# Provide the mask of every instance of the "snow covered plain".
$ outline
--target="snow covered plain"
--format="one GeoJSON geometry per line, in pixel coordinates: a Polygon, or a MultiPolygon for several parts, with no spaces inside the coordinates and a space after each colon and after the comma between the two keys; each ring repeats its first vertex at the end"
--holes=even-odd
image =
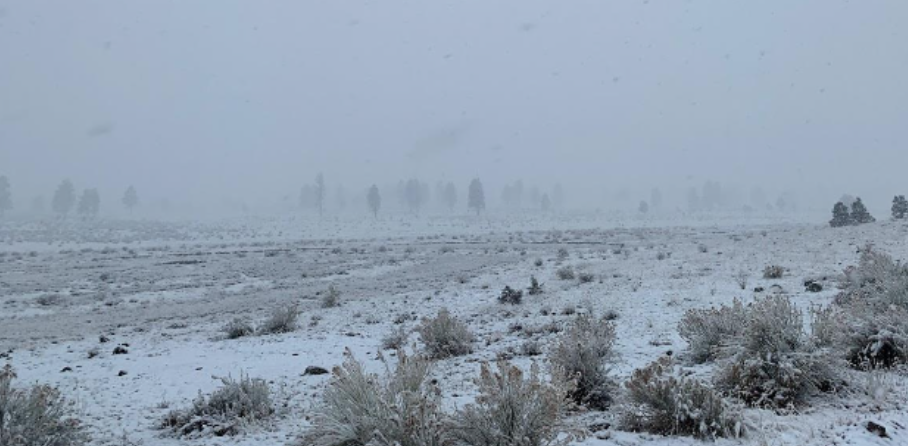
{"type": "MultiPolygon", "coordinates": [[[[522,367],[543,359],[556,334],[536,333],[544,354],[531,359],[519,353],[534,327],[571,320],[570,311],[617,312],[618,356],[611,375],[619,381],[669,351],[683,355],[685,345],[676,327],[685,310],[727,303],[737,296],[747,301],[778,284],[805,312],[811,305],[829,302],[836,293],[836,282],[844,268],[858,261],[857,249],[869,242],[898,259],[908,258],[908,226],[888,222],[831,230],[818,217],[813,223],[743,219],[733,215],[686,221],[577,215],[556,217],[428,218],[387,217],[377,222],[369,220],[279,218],[207,223],[101,222],[89,227],[74,223],[64,228],[43,223],[5,222],[0,230],[0,348],[3,362],[15,367],[20,383],[51,383],[77,404],[77,411],[97,445],[286,445],[307,430],[309,415],[330,375],[304,376],[304,368],[314,365],[328,369],[341,363],[346,347],[375,372],[384,368],[378,358],[382,338],[403,323],[408,329],[446,307],[478,336],[473,354],[439,361],[434,370],[449,405],[471,402],[480,362],[507,356],[522,367]],[[235,437],[175,438],[156,426],[170,409],[186,407],[199,394],[218,388],[216,377],[242,374],[268,379],[280,406],[275,420],[235,437]],[[275,307],[299,303],[301,328],[289,334],[224,339],[223,326],[238,316],[261,322],[275,307]],[[544,284],[545,294],[526,297],[520,306],[499,305],[496,299],[504,285],[526,289],[532,274],[544,284]],[[555,270],[566,265],[594,275],[592,283],[557,279],[555,270]],[[332,284],[341,292],[341,306],[321,309],[320,298],[332,284]],[[788,268],[781,280],[763,279],[762,269],[771,264],[788,268]],[[802,282],[815,278],[825,286],[821,293],[807,293],[802,282]],[[746,291],[738,285],[740,271],[746,272],[746,291]],[[128,354],[112,354],[117,345],[127,345],[128,354]]],[[[738,440],[720,440],[717,444],[801,445],[908,444],[908,384],[904,373],[890,372],[874,375],[848,371],[849,387],[838,394],[816,396],[809,407],[785,415],[758,409],[746,409],[747,436],[738,440]],[[868,420],[886,426],[891,439],[879,438],[864,429],[868,420]],[[884,391],[870,397],[869,388],[884,391]]],[[[582,444],[698,444],[696,439],[621,432],[614,428],[588,437],[582,444]]],[[[615,411],[575,414],[572,421],[585,426],[604,422],[616,425],[615,411]]],[[[693,375],[709,378],[711,366],[688,367],[693,375]]],[[[408,343],[418,346],[418,335],[412,334],[408,343]]]]}

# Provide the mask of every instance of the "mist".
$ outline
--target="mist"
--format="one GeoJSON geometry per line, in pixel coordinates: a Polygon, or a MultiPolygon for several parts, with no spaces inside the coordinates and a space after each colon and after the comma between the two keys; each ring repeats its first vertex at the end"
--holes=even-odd
{"type": "Polygon", "coordinates": [[[430,184],[454,181],[462,198],[472,177],[483,179],[491,208],[499,201],[502,187],[518,180],[547,192],[562,183],[572,209],[633,209],[658,186],[671,207],[684,207],[687,191],[715,180],[745,204],[756,187],[772,202],[781,194],[796,196],[800,207],[827,210],[843,193],[858,195],[880,212],[905,185],[908,58],[904,25],[908,4],[894,1],[717,2],[611,2],[591,1],[403,2],[211,2],[0,1],[0,174],[9,177],[17,210],[26,210],[34,196],[50,198],[59,182],[69,177],[78,189],[99,188],[106,211],[119,208],[124,189],[134,184],[145,203],[169,203],[201,213],[242,206],[253,209],[289,208],[296,204],[301,189],[323,171],[330,192],[340,184],[362,213],[366,187],[377,183],[390,203],[389,185],[414,177],[430,184]]]}

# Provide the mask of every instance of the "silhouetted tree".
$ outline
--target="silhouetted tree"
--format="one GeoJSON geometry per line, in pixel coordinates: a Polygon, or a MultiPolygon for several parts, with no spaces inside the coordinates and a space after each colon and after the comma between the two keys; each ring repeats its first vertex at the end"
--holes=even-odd
{"type": "Polygon", "coordinates": [[[4,216],[5,213],[13,209],[13,205],[10,184],[6,176],[0,176],[0,217],[4,216]]]}
{"type": "Polygon", "coordinates": [[[543,212],[549,212],[551,208],[551,201],[548,194],[547,193],[543,193],[540,202],[540,207],[543,212]]]}
{"type": "Polygon", "coordinates": [[[478,216],[485,208],[485,197],[481,181],[477,177],[470,182],[468,193],[468,209],[474,210],[478,216]]]}
{"type": "Polygon", "coordinates": [[[899,195],[894,197],[892,206],[891,210],[893,219],[904,219],[908,213],[908,202],[904,195],[899,195]]]}
{"type": "Polygon", "coordinates": [[[83,216],[83,218],[88,218],[95,217],[98,215],[100,207],[100,197],[97,189],[85,189],[79,201],[77,210],[79,215],[83,216]]]}
{"type": "Polygon", "coordinates": [[[662,207],[663,199],[661,191],[658,187],[651,190],[650,199],[650,204],[654,210],[660,209],[662,207]]]}
{"type": "Polygon", "coordinates": [[[315,180],[315,186],[314,190],[315,198],[315,202],[319,212],[319,216],[323,215],[325,196],[326,194],[324,177],[322,173],[318,173],[315,180]]]}
{"type": "Polygon", "coordinates": [[[123,197],[122,202],[127,209],[131,213],[134,207],[137,206],[139,201],[136,189],[131,184],[125,192],[123,197]]]}
{"type": "Polygon", "coordinates": [[[407,181],[405,188],[405,196],[408,209],[412,212],[419,212],[424,202],[425,191],[422,184],[416,179],[411,179],[407,181]]]}
{"type": "Polygon", "coordinates": [[[377,185],[372,185],[368,192],[367,196],[367,200],[370,211],[371,211],[376,219],[381,206],[381,197],[377,185]]]}
{"type": "Polygon", "coordinates": [[[53,212],[64,218],[72,209],[75,203],[75,190],[71,180],[64,180],[58,187],[55,192],[52,203],[53,212]]]}
{"type": "Polygon", "coordinates": [[[448,207],[450,211],[453,211],[457,201],[457,195],[456,186],[452,182],[448,182],[445,187],[444,196],[444,204],[448,207]]]}
{"type": "Polygon", "coordinates": [[[862,224],[874,222],[875,218],[871,216],[867,209],[860,198],[861,197],[856,197],[851,210],[851,222],[854,224],[862,224]]]}
{"type": "Polygon", "coordinates": [[[638,207],[638,211],[643,214],[644,214],[648,213],[649,209],[649,207],[646,201],[641,201],[638,207]]]}
{"type": "Polygon", "coordinates": [[[845,204],[840,201],[835,204],[832,212],[833,216],[832,220],[830,222],[830,227],[841,227],[848,226],[852,224],[851,220],[851,216],[849,212],[848,208],[845,204]]]}

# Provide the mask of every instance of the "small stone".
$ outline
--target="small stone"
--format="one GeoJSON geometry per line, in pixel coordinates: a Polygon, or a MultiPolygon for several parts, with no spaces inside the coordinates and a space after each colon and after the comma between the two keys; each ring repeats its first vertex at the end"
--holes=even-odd
{"type": "Polygon", "coordinates": [[[73,368],[66,366],[68,367],[64,367],[61,371],[61,373],[70,372],[74,371],[71,369],[73,368]]]}
{"type": "Polygon", "coordinates": [[[315,366],[309,366],[304,370],[304,375],[322,375],[327,374],[330,372],[326,369],[321,367],[315,366]]]}
{"type": "Polygon", "coordinates": [[[113,350],[113,354],[115,355],[128,354],[128,351],[125,347],[121,345],[122,346],[118,346],[113,350]]]}
{"type": "Polygon", "coordinates": [[[120,370],[118,373],[119,378],[120,377],[128,375],[126,374],[128,373],[124,370],[120,370]]]}
{"type": "Polygon", "coordinates": [[[757,293],[761,293],[765,291],[766,290],[762,287],[756,287],[755,289],[754,287],[754,292],[757,293]]]}
{"type": "Polygon", "coordinates": [[[819,282],[809,281],[805,283],[805,285],[806,291],[810,292],[815,293],[821,292],[823,290],[823,286],[819,282]]]}
{"type": "Polygon", "coordinates": [[[102,334],[99,338],[99,342],[102,343],[106,343],[110,341],[109,338],[103,335],[102,334]]]}
{"type": "Polygon", "coordinates": [[[887,431],[885,427],[879,424],[872,421],[868,421],[866,425],[866,429],[870,432],[882,438],[889,438],[887,431]]]}

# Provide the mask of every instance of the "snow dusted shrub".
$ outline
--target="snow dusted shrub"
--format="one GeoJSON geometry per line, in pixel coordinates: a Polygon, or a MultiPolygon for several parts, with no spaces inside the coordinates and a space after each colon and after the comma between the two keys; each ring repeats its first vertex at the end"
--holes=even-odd
{"type": "Polygon", "coordinates": [[[681,337],[687,341],[689,346],[690,359],[696,363],[702,363],[716,359],[723,348],[735,342],[742,333],[746,316],[745,308],[739,299],[734,299],[730,306],[722,305],[719,309],[693,310],[688,310],[680,322],[678,328],[681,337]]]}
{"type": "Polygon", "coordinates": [[[585,313],[579,315],[561,335],[550,355],[550,361],[554,369],[553,374],[560,374],[566,380],[576,379],[576,386],[569,395],[575,403],[597,410],[606,409],[612,400],[611,392],[614,386],[608,375],[609,370],[606,363],[613,355],[612,349],[616,337],[614,324],[604,319],[596,319],[593,315],[585,313]]]}
{"type": "Polygon", "coordinates": [[[578,274],[578,276],[579,282],[583,284],[593,282],[595,279],[595,275],[591,273],[586,272],[582,272],[578,274]]]}
{"type": "Polygon", "coordinates": [[[332,308],[340,306],[340,291],[332,284],[325,293],[321,300],[321,308],[332,308]]]}
{"type": "Polygon", "coordinates": [[[812,343],[803,329],[803,316],[785,296],[771,296],[757,301],[746,308],[746,319],[736,355],[725,362],[716,377],[717,386],[728,394],[738,398],[752,406],[760,407],[787,408],[802,405],[811,393],[833,390],[838,381],[834,358],[828,352],[812,343]]]}
{"type": "Polygon", "coordinates": [[[509,304],[518,305],[522,303],[523,292],[520,290],[515,290],[508,286],[505,286],[498,298],[498,302],[502,304],[509,304]]]}
{"type": "Polygon", "coordinates": [[[399,326],[386,335],[382,340],[382,348],[386,350],[390,349],[395,350],[402,348],[406,342],[409,336],[409,330],[406,330],[403,326],[399,326]]]}
{"type": "Polygon", "coordinates": [[[449,430],[455,446],[549,446],[566,445],[582,436],[566,428],[562,422],[566,409],[571,405],[567,396],[570,392],[571,384],[556,377],[549,383],[540,379],[538,366],[534,363],[527,377],[519,368],[501,360],[497,365],[498,371],[494,373],[488,363],[481,364],[480,378],[475,381],[480,391],[475,403],[466,406],[455,414],[449,424],[449,430]]]}
{"type": "Polygon", "coordinates": [[[269,318],[260,326],[259,331],[262,334],[275,334],[288,333],[293,331],[297,328],[299,312],[297,304],[293,304],[277,307],[273,310],[269,318]]]}
{"type": "Polygon", "coordinates": [[[422,341],[425,345],[429,355],[435,359],[441,359],[453,356],[461,356],[472,352],[473,335],[465,324],[452,316],[447,309],[441,309],[436,317],[431,319],[425,319],[417,329],[422,341]]]}
{"type": "Polygon", "coordinates": [[[264,380],[241,375],[239,381],[229,377],[221,378],[222,386],[206,398],[202,393],[194,400],[191,408],[185,410],[171,411],[161,423],[161,428],[170,429],[179,436],[185,436],[197,433],[211,433],[217,436],[236,435],[245,427],[258,423],[270,417],[274,412],[270,389],[264,380]]]}
{"type": "Polygon", "coordinates": [[[535,276],[531,276],[530,281],[530,286],[528,289],[528,294],[532,296],[533,295],[538,295],[543,293],[543,287],[538,281],[535,276]]]}
{"type": "Polygon", "coordinates": [[[769,265],[764,268],[763,275],[764,279],[779,279],[783,277],[786,268],[776,265],[769,265]]]}
{"type": "Polygon", "coordinates": [[[0,446],[77,446],[85,444],[89,438],[84,432],[79,421],[71,416],[70,404],[64,399],[56,389],[45,385],[36,385],[27,389],[18,389],[11,387],[16,375],[8,363],[0,372],[0,446]]]}
{"type": "Polygon", "coordinates": [[[330,446],[394,445],[399,446],[440,446],[448,444],[438,390],[429,382],[430,366],[428,359],[418,356],[410,357],[402,351],[398,351],[398,361],[394,371],[387,367],[384,378],[366,373],[348,349],[345,353],[346,358],[342,366],[334,368],[332,379],[313,418],[311,430],[304,435],[301,445],[330,446]]]}
{"type": "Polygon", "coordinates": [[[569,266],[565,266],[556,270],[556,276],[561,280],[573,280],[576,276],[573,268],[569,266]]]}
{"type": "Polygon", "coordinates": [[[633,431],[643,431],[663,435],[689,435],[703,439],[712,439],[718,437],[739,437],[743,430],[740,413],[723,399],[721,395],[698,380],[681,376],[669,357],[664,357],[634,372],[631,378],[625,385],[627,392],[627,404],[623,407],[622,423],[625,429],[633,431]]]}
{"type": "Polygon", "coordinates": [[[842,328],[846,325],[843,313],[834,306],[828,305],[811,308],[811,332],[812,342],[821,347],[832,347],[840,337],[842,328]]]}
{"type": "Polygon", "coordinates": [[[838,344],[844,346],[846,358],[852,366],[862,369],[887,368],[908,362],[908,310],[894,306],[888,311],[874,311],[871,306],[857,304],[850,306],[845,333],[840,332],[838,344]]]}
{"type": "Polygon", "coordinates": [[[228,339],[236,339],[254,334],[255,331],[252,325],[247,320],[240,318],[235,318],[227,323],[222,329],[228,339]]]}

